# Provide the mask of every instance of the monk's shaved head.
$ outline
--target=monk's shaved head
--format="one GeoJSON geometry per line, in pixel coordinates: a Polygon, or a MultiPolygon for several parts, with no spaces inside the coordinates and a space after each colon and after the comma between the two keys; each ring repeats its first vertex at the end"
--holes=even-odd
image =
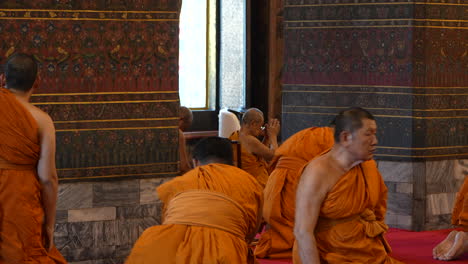
{"type": "Polygon", "coordinates": [[[37,64],[31,56],[24,54],[13,54],[7,61],[5,68],[5,72],[6,84],[7,88],[11,89],[15,89],[20,91],[27,92],[32,88],[34,83],[36,79],[37,71],[37,64]]]}
{"type": "Polygon", "coordinates": [[[179,110],[179,127],[182,131],[186,131],[191,127],[193,120],[193,116],[192,111],[188,108],[184,106],[181,106],[179,110]]]}
{"type": "Polygon", "coordinates": [[[363,119],[376,120],[371,113],[364,109],[359,107],[354,107],[342,111],[336,116],[333,122],[335,127],[334,137],[336,142],[340,142],[340,134],[344,131],[348,131],[352,133],[359,129],[363,126],[363,119]]]}
{"type": "Polygon", "coordinates": [[[250,108],[243,114],[242,119],[242,124],[250,124],[252,121],[257,122],[263,122],[264,118],[263,113],[262,111],[256,108],[250,108]]]}
{"type": "Polygon", "coordinates": [[[208,137],[201,140],[195,145],[193,153],[193,158],[198,161],[203,165],[211,163],[221,163],[231,165],[233,165],[233,153],[232,148],[231,141],[225,138],[215,137],[208,137]]]}

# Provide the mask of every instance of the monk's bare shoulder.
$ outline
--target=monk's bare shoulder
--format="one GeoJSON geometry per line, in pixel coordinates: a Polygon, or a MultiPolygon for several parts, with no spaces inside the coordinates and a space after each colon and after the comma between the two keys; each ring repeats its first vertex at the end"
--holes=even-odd
{"type": "Polygon", "coordinates": [[[29,103],[23,103],[26,108],[31,114],[38,124],[40,133],[43,131],[47,133],[51,133],[56,131],[54,127],[52,118],[45,112],[37,107],[29,103]]]}
{"type": "Polygon", "coordinates": [[[316,185],[321,186],[322,190],[328,192],[334,185],[339,179],[339,175],[335,175],[331,166],[330,161],[326,154],[318,157],[313,160],[306,166],[302,175],[303,181],[307,181],[312,182],[316,185]]]}
{"type": "Polygon", "coordinates": [[[239,133],[239,140],[241,144],[248,145],[257,144],[261,144],[260,140],[251,135],[246,135],[242,133],[239,133]]]}

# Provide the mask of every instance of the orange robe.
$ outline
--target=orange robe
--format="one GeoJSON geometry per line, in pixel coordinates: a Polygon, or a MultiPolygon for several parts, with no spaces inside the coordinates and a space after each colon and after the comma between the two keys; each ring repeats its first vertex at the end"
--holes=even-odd
{"type": "Polygon", "coordinates": [[[295,214],[295,206],[296,190],[302,168],[309,161],[332,146],[334,142],[333,133],[333,129],[326,127],[313,127],[302,130],[289,138],[277,149],[275,158],[273,160],[270,169],[273,169],[265,188],[264,193],[264,199],[263,216],[268,225],[268,229],[263,233],[255,250],[255,255],[260,258],[291,258],[294,241],[293,229],[295,214]]]}
{"type": "Polygon", "coordinates": [[[468,232],[468,177],[465,177],[464,183],[463,184],[461,188],[457,194],[456,202],[453,210],[452,217],[452,224],[454,225],[461,226],[465,232],[468,232]]]}
{"type": "Polygon", "coordinates": [[[136,243],[126,263],[130,264],[161,263],[167,264],[174,263],[208,264],[223,263],[254,263],[254,256],[250,254],[246,236],[256,232],[259,212],[261,208],[262,198],[261,187],[251,175],[235,167],[222,164],[210,164],[193,169],[186,174],[164,184],[157,188],[158,195],[164,205],[164,217],[162,225],[149,228],[141,236],[136,243]]]}
{"type": "MultiPolygon", "coordinates": [[[[321,263],[337,264],[346,263],[370,263],[375,264],[402,263],[387,255],[392,251],[383,236],[388,227],[384,222],[387,198],[387,189],[374,161],[370,160],[352,168],[348,173],[341,177],[325,198],[321,207],[315,231],[315,237],[320,256],[321,263]]],[[[293,263],[300,263],[295,246],[293,263]]]]}
{"type": "MultiPolygon", "coordinates": [[[[264,188],[268,179],[268,169],[267,171],[268,166],[267,162],[262,158],[249,152],[241,146],[241,168],[249,173],[256,178],[259,183],[264,188]]],[[[228,139],[238,141],[239,139],[239,131],[235,131],[228,139]]]]}
{"type": "Polygon", "coordinates": [[[0,87],[0,199],[0,263],[42,263],[53,264],[66,262],[55,247],[49,253],[44,247],[45,236],[44,229],[44,212],[41,200],[41,186],[37,174],[37,166],[40,148],[38,132],[38,124],[29,112],[16,98],[10,91],[0,87]]]}

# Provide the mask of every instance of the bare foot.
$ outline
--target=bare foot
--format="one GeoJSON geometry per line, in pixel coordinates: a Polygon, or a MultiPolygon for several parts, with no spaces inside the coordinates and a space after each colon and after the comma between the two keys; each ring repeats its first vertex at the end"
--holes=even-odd
{"type": "Polygon", "coordinates": [[[433,258],[436,259],[440,259],[451,249],[458,231],[454,230],[449,233],[449,234],[446,238],[445,240],[444,240],[436,246],[433,250],[433,258]]]}
{"type": "Polygon", "coordinates": [[[452,260],[457,258],[461,255],[468,251],[468,233],[466,232],[461,231],[456,234],[453,245],[452,246],[448,252],[440,258],[438,259],[443,260],[452,260]]]}

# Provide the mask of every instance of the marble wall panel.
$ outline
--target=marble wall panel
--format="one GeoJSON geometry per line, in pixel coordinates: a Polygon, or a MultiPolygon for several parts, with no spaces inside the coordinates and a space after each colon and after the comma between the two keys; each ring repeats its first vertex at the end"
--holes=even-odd
{"type": "Polygon", "coordinates": [[[453,209],[454,203],[455,203],[456,193],[442,193],[438,194],[431,194],[427,196],[427,204],[426,215],[429,216],[448,214],[451,214],[453,209]]]}
{"type": "Polygon", "coordinates": [[[140,204],[145,204],[154,203],[158,201],[157,193],[156,192],[156,188],[163,183],[173,178],[154,178],[152,179],[141,179],[140,182],[140,204]]]}
{"type": "Polygon", "coordinates": [[[400,193],[388,193],[388,197],[387,210],[388,213],[398,215],[411,215],[412,213],[412,196],[408,194],[400,193]]]}
{"type": "Polygon", "coordinates": [[[68,222],[79,222],[100,221],[115,220],[116,218],[116,208],[114,207],[99,207],[95,208],[90,208],[73,210],[69,210],[68,213],[68,222]]]}
{"type": "Polygon", "coordinates": [[[407,162],[385,161],[378,161],[378,168],[383,177],[384,181],[401,183],[402,182],[410,183],[413,182],[413,166],[412,162],[407,162]]]}
{"type": "Polygon", "coordinates": [[[117,206],[134,205],[138,205],[140,200],[140,191],[139,180],[132,180],[128,181],[121,181],[109,182],[93,183],[93,207],[117,206]]]}
{"type": "Polygon", "coordinates": [[[92,208],[93,191],[93,187],[91,183],[80,183],[78,184],[60,184],[58,191],[57,210],[77,209],[82,208],[92,208]]]}

